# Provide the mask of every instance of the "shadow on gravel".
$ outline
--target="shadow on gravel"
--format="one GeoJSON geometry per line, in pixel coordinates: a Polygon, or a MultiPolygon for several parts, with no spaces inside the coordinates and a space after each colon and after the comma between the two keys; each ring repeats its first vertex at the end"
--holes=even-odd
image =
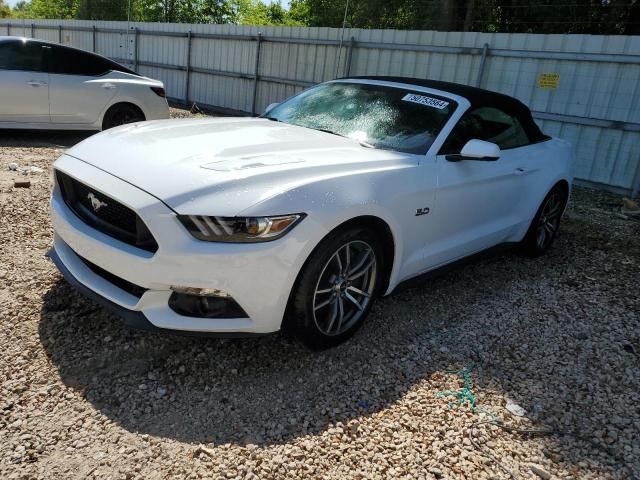
{"type": "Polygon", "coordinates": [[[4,130],[0,129],[0,147],[50,148],[69,148],[97,132],[90,131],[65,131],[43,130],[25,130],[21,129],[9,130],[4,130]]]}
{"type": "MultiPolygon", "coordinates": [[[[533,420],[560,430],[578,431],[594,441],[582,441],[565,435],[543,438],[546,456],[569,465],[585,461],[596,467],[620,471],[623,464],[640,459],[616,444],[634,433],[626,409],[638,407],[632,402],[638,388],[638,358],[630,354],[608,351],[631,340],[622,338],[625,322],[638,321],[633,312],[637,303],[603,268],[603,260],[589,260],[593,244],[602,249],[607,232],[586,231],[592,227],[572,220],[549,256],[532,261],[510,251],[460,268],[377,303],[367,324],[350,342],[327,352],[310,352],[296,342],[279,335],[256,339],[226,340],[188,338],[134,332],[121,326],[117,320],[78,295],[62,280],[46,294],[39,330],[41,341],[65,384],[79,390],[102,413],[127,430],[189,442],[278,444],[326,429],[328,424],[376,414],[419,385],[434,392],[432,399],[422,394],[421,402],[448,402],[434,395],[444,387],[446,369],[457,366],[473,367],[474,388],[483,391],[480,407],[504,415],[504,392],[524,407],[533,420]]],[[[526,439],[513,433],[500,432],[517,443],[526,439]]],[[[619,245],[612,245],[607,254],[614,254],[619,245]]],[[[459,411],[464,418],[469,410],[459,411]]]]}

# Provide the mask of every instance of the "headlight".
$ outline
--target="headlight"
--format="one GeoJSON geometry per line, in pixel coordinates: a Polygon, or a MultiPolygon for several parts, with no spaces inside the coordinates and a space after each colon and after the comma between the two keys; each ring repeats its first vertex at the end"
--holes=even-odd
{"type": "Polygon", "coordinates": [[[191,215],[177,215],[180,221],[194,237],[200,240],[213,242],[244,243],[262,242],[275,240],[283,236],[305,217],[304,213],[287,215],[256,217],[222,217],[191,215]]]}

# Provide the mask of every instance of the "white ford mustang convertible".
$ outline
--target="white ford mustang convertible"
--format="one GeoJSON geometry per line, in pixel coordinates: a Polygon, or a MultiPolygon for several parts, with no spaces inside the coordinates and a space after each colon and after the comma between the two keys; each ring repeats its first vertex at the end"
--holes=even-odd
{"type": "Polygon", "coordinates": [[[362,325],[376,297],[391,293],[399,283],[499,244],[516,243],[530,255],[540,255],[551,247],[570,193],[572,156],[569,144],[542,134],[526,106],[511,97],[462,85],[409,78],[372,77],[342,79],[321,84],[268,109],[262,118],[219,118],[146,122],[122,126],[91,137],[66,152],[56,161],[52,211],[55,239],[50,255],[71,285],[116,312],[133,327],[239,336],[290,329],[312,348],[328,347],[345,340],[362,325]]]}

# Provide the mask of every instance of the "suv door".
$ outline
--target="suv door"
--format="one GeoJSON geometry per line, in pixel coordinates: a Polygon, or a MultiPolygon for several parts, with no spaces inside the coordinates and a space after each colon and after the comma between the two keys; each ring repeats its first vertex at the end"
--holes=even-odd
{"type": "Polygon", "coordinates": [[[49,77],[47,70],[50,50],[48,46],[32,41],[11,40],[0,42],[0,122],[25,123],[49,123],[49,77]]]}
{"type": "Polygon", "coordinates": [[[107,105],[117,92],[117,84],[109,78],[110,64],[101,57],[87,52],[63,46],[52,46],[53,66],[50,76],[50,106],[51,122],[58,124],[91,124],[97,121],[107,105]]]}
{"type": "Polygon", "coordinates": [[[524,221],[525,177],[529,164],[529,138],[517,119],[494,107],[480,107],[467,112],[452,131],[437,157],[438,169],[438,184],[433,221],[438,225],[437,237],[425,249],[425,256],[428,264],[433,267],[452,261],[488,248],[508,240],[510,235],[524,221]],[[493,161],[464,160],[455,162],[446,160],[446,155],[459,153],[466,142],[472,139],[477,139],[496,143],[501,149],[500,159],[493,161]]]}

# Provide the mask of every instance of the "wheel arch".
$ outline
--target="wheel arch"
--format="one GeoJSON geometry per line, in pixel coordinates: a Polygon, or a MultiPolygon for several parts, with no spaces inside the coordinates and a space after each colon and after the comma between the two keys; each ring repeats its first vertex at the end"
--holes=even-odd
{"type": "Polygon", "coordinates": [[[124,99],[120,98],[117,98],[107,105],[101,115],[99,121],[100,128],[103,129],[104,122],[105,118],[110,111],[115,108],[126,105],[126,106],[130,106],[138,110],[146,121],[147,115],[141,105],[132,100],[128,98],[124,99]]]}
{"type": "Polygon", "coordinates": [[[383,255],[384,261],[383,266],[382,285],[380,291],[382,295],[386,294],[389,287],[396,263],[397,259],[397,240],[389,223],[379,216],[374,215],[364,214],[343,221],[327,232],[316,244],[311,251],[298,271],[295,279],[289,293],[283,321],[283,329],[291,325],[291,321],[289,313],[293,296],[300,280],[301,275],[311,258],[326,238],[340,231],[355,227],[364,227],[380,235],[383,251],[383,255]]]}
{"type": "Polygon", "coordinates": [[[565,180],[564,178],[557,181],[552,188],[555,188],[555,186],[560,186],[564,192],[565,197],[565,201],[564,208],[562,214],[563,216],[566,211],[569,205],[569,201],[572,187],[570,182],[566,179],[565,180]]]}
{"type": "Polygon", "coordinates": [[[568,195],[571,189],[570,183],[565,179],[564,178],[557,181],[552,188],[552,189],[556,186],[560,186],[564,189],[566,194],[568,195]]]}
{"type": "Polygon", "coordinates": [[[379,234],[383,249],[383,257],[384,261],[383,268],[383,283],[380,292],[385,293],[388,289],[395,261],[396,253],[396,240],[390,225],[385,220],[378,216],[372,215],[361,215],[343,222],[332,230],[330,234],[335,231],[355,227],[355,226],[364,227],[374,232],[379,234]]]}
{"type": "Polygon", "coordinates": [[[559,186],[563,190],[565,197],[565,207],[564,205],[565,211],[568,206],[568,202],[571,190],[571,185],[569,181],[565,178],[561,178],[556,180],[550,188],[545,192],[543,196],[538,203],[538,209],[548,194],[555,188],[559,186]]]}

